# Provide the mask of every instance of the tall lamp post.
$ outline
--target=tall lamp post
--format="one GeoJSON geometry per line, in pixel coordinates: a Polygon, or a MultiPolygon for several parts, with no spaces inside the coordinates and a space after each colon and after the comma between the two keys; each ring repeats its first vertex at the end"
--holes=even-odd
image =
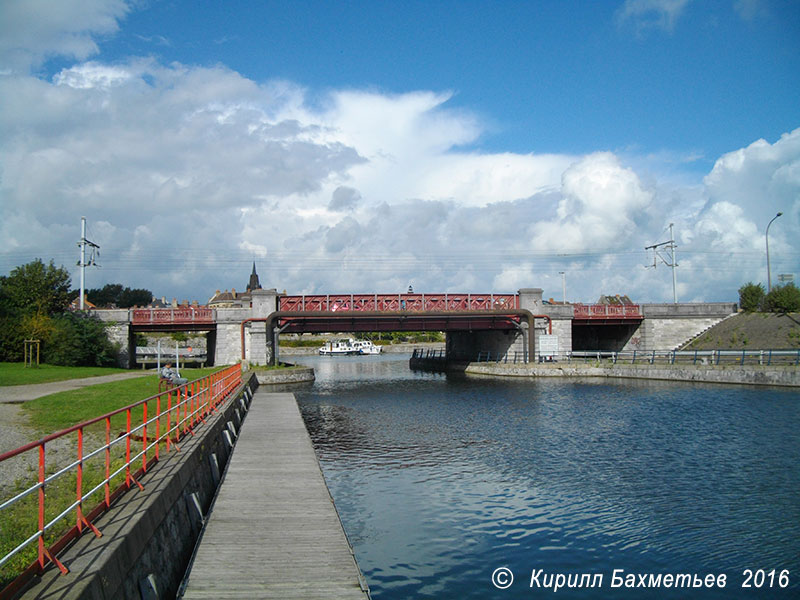
{"type": "Polygon", "coordinates": [[[765,239],[766,237],[766,255],[767,259],[768,281],[768,292],[771,291],[771,274],[770,267],[769,246],[768,235],[770,226],[778,217],[782,216],[783,212],[778,212],[775,217],[773,217],[767,225],[765,239]]]}

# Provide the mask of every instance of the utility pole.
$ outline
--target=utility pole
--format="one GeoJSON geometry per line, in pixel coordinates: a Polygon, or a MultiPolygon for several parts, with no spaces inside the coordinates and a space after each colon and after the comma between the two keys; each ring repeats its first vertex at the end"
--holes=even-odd
{"type": "Polygon", "coordinates": [[[676,268],[678,264],[676,260],[676,245],[674,241],[673,228],[674,223],[669,223],[670,240],[649,246],[644,249],[648,250],[652,249],[654,251],[653,268],[657,267],[657,259],[659,259],[667,266],[672,267],[673,303],[677,303],[676,280],[676,268]],[[669,260],[661,253],[661,249],[669,251],[669,260]]]}
{"type": "Polygon", "coordinates": [[[566,305],[566,285],[565,272],[562,271],[558,273],[562,276],[562,303],[566,305]]]}
{"type": "Polygon", "coordinates": [[[85,302],[84,303],[85,293],[85,266],[97,266],[95,260],[96,255],[99,255],[99,245],[96,244],[86,239],[86,218],[81,216],[81,238],[78,244],[80,248],[79,262],[77,264],[80,268],[80,310],[84,310],[85,302]],[[92,249],[89,263],[86,262],[86,247],[88,244],[92,249]]]}

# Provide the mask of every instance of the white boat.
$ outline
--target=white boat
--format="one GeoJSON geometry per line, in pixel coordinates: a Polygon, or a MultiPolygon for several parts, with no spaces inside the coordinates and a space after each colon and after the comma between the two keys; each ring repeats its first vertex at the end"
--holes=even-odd
{"type": "Polygon", "coordinates": [[[325,343],[319,350],[319,355],[372,355],[381,353],[381,348],[368,340],[355,340],[351,338],[330,341],[325,343]]]}
{"type": "Polygon", "coordinates": [[[341,355],[353,355],[360,354],[359,349],[353,346],[354,339],[339,339],[326,342],[319,350],[319,355],[332,355],[336,356],[341,355]]]}
{"type": "Polygon", "coordinates": [[[359,350],[359,354],[372,355],[381,353],[381,347],[375,345],[372,341],[368,340],[351,340],[353,346],[359,350]]]}

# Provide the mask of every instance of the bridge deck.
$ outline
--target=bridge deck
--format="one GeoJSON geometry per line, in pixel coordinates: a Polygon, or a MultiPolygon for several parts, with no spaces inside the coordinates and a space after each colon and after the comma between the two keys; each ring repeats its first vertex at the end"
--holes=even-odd
{"type": "Polygon", "coordinates": [[[365,599],[369,597],[360,584],[361,575],[330,496],[312,445],[293,395],[288,393],[269,393],[259,391],[255,395],[197,553],[184,595],[185,599],[242,598],[365,599]]]}

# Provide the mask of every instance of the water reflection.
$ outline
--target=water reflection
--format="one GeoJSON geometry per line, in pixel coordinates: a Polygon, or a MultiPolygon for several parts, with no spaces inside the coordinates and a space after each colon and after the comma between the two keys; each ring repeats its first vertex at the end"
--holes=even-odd
{"type": "MultiPolygon", "coordinates": [[[[384,357],[303,358],[317,370],[317,383],[298,397],[328,483],[375,598],[446,597],[450,598],[531,597],[527,582],[533,568],[562,573],[604,572],[606,580],[603,590],[568,590],[569,597],[646,597],[642,590],[610,590],[611,571],[670,573],[728,573],[731,585],[720,592],[705,589],[699,597],[736,597],[743,568],[791,569],[795,588],[781,591],[788,598],[797,593],[800,570],[800,445],[797,440],[800,412],[797,392],[774,389],[638,382],[509,381],[411,373],[406,359],[384,357]],[[492,587],[489,578],[494,567],[505,565],[525,580],[502,592],[492,587]]],[[[686,591],[656,590],[649,597],[687,597],[686,591]]],[[[761,590],[762,597],[781,597],[778,590],[761,590]]],[[[758,597],[759,590],[749,590],[746,597],[758,597]]]]}

